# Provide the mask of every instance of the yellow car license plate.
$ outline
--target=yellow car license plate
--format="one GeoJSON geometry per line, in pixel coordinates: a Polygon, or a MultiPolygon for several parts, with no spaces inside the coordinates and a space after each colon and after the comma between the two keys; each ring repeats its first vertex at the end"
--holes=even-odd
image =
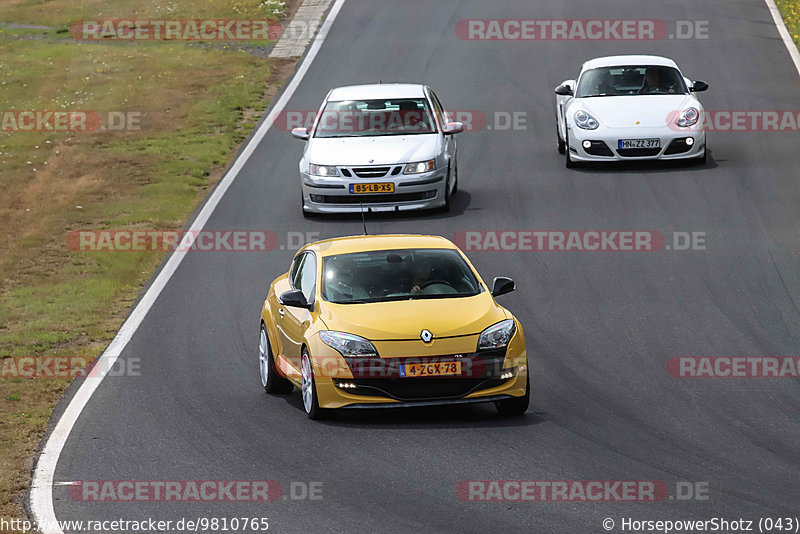
{"type": "Polygon", "coordinates": [[[408,377],[435,376],[461,375],[461,362],[439,362],[435,363],[413,364],[405,364],[403,376],[408,377]]]}
{"type": "Polygon", "coordinates": [[[350,184],[350,194],[386,193],[393,193],[395,189],[394,187],[394,183],[359,183],[359,184],[350,184]]]}

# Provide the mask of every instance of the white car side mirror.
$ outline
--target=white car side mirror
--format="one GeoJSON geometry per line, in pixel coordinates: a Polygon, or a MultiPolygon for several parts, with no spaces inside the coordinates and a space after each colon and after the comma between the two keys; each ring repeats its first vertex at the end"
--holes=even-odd
{"type": "Polygon", "coordinates": [[[574,93],[575,84],[575,80],[571,79],[562,82],[555,90],[555,94],[562,96],[572,96],[574,93]]]}
{"type": "Polygon", "coordinates": [[[307,128],[293,128],[291,132],[292,136],[297,139],[304,140],[308,140],[310,136],[307,128]]]}

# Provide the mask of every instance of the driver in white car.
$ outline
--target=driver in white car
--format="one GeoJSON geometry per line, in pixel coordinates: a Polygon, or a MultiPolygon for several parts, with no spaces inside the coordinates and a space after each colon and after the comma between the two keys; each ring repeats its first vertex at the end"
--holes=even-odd
{"type": "Polygon", "coordinates": [[[674,94],[675,92],[674,85],[668,80],[663,80],[661,68],[648,68],[646,71],[643,86],[639,93],[641,94],[662,93],[667,93],[674,94]]]}

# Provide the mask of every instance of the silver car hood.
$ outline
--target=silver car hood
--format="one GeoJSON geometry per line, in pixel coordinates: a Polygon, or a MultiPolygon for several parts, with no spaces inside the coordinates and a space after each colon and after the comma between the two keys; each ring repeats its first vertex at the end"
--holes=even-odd
{"type": "Polygon", "coordinates": [[[404,136],[347,137],[337,138],[310,138],[305,155],[308,162],[323,165],[374,165],[407,163],[425,161],[437,157],[440,151],[440,134],[417,134],[404,136]]]}

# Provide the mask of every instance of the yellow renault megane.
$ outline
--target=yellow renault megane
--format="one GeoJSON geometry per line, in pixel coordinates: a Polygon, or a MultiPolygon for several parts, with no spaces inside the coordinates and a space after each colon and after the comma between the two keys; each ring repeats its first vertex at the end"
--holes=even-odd
{"type": "Polygon", "coordinates": [[[496,277],[490,291],[464,254],[446,238],[420,235],[378,235],[337,238],[309,244],[296,253],[288,272],[272,282],[261,311],[259,354],[261,382],[268,394],[286,394],[300,387],[304,409],[312,420],[338,408],[399,407],[482,402],[494,402],[500,414],[523,414],[529,406],[530,388],[525,341],[521,324],[494,299],[515,289],[510,278],[496,277]]]}

